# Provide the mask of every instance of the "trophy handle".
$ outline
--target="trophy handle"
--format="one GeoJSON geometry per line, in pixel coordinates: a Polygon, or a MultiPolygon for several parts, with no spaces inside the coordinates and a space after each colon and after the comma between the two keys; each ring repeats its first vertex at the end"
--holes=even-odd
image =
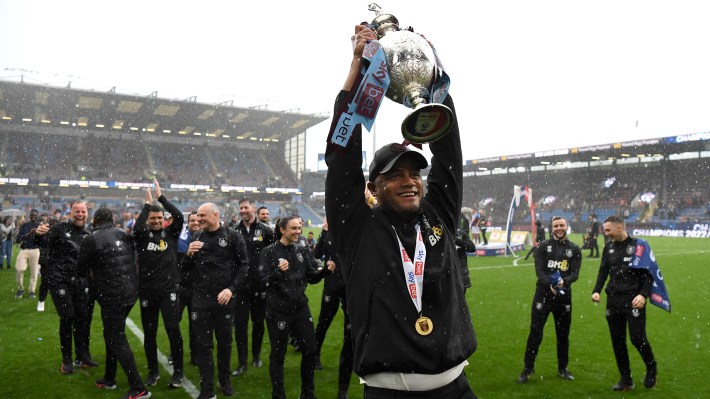
{"type": "Polygon", "coordinates": [[[404,138],[411,142],[420,144],[433,142],[444,136],[448,131],[454,119],[454,115],[450,108],[442,104],[435,103],[427,104],[422,104],[416,105],[414,110],[403,121],[401,127],[401,131],[404,138]]]}

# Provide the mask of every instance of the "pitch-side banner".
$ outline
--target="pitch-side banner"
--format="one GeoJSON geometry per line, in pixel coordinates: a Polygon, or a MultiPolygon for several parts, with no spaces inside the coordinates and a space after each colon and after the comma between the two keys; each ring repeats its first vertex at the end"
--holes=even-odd
{"type": "Polygon", "coordinates": [[[671,311],[671,306],[670,301],[661,272],[654,255],[647,241],[637,238],[636,250],[631,262],[630,267],[641,269],[645,269],[649,271],[653,277],[654,282],[649,296],[651,303],[669,312],[671,311]]]}

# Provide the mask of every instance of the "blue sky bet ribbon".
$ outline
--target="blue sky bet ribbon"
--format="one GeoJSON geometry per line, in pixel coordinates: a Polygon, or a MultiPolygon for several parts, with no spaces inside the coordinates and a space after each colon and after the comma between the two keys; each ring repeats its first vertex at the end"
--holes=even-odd
{"type": "Polygon", "coordinates": [[[388,68],[384,51],[378,41],[370,41],[365,47],[363,54],[363,77],[355,95],[345,111],[340,114],[338,121],[330,136],[330,142],[343,147],[347,147],[354,128],[358,123],[362,124],[368,131],[372,128],[376,115],[390,83],[388,68]]]}

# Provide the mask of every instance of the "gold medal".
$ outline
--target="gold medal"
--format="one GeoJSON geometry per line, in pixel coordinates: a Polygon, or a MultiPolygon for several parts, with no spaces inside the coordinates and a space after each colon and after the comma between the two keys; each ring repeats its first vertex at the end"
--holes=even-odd
{"type": "Polygon", "coordinates": [[[415,328],[417,332],[418,333],[423,336],[429,335],[433,330],[433,322],[428,317],[420,316],[422,317],[418,318],[415,324],[415,328]]]}

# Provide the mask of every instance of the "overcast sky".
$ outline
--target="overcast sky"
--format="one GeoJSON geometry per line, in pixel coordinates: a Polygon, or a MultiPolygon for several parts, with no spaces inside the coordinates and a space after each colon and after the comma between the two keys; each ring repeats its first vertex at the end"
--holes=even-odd
{"type": "MultiPolygon", "coordinates": [[[[386,0],[377,2],[400,20],[402,26],[412,26],[434,43],[452,82],[450,92],[456,104],[463,140],[464,160],[561,148],[708,131],[710,127],[710,29],[707,1],[542,0],[452,1],[386,0]]],[[[164,1],[150,0],[113,2],[68,0],[64,1],[0,0],[0,77],[14,79],[21,73],[6,68],[33,70],[24,79],[29,82],[65,85],[71,79],[72,87],[105,90],[115,86],[118,93],[147,95],[157,90],[159,97],[184,99],[196,95],[199,102],[216,103],[229,100],[240,106],[268,105],[270,110],[300,109],[303,113],[331,113],[332,103],[347,74],[352,55],[350,40],[356,23],[374,18],[367,1],[304,0],[300,1],[164,1]]],[[[400,140],[399,125],[408,109],[387,99],[380,111],[376,126],[376,146],[400,140]]],[[[329,120],[309,130],[307,167],[315,170],[318,153],[324,151],[329,120]]],[[[372,150],[368,132],[365,149],[372,150]]]]}

